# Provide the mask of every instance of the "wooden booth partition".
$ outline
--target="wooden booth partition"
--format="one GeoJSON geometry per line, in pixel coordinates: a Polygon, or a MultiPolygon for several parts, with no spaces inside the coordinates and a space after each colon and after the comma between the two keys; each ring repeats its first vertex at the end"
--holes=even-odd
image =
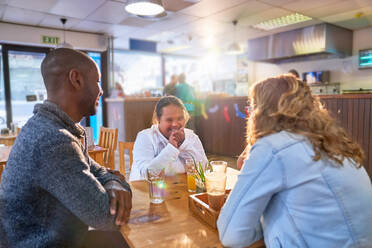
{"type": "Polygon", "coordinates": [[[211,96],[199,101],[201,105],[199,113],[196,118],[196,132],[201,140],[204,147],[205,151],[209,153],[227,156],[238,156],[244,149],[245,145],[246,121],[244,118],[246,114],[245,108],[247,105],[247,97],[235,97],[211,96]]]}
{"type": "Polygon", "coordinates": [[[372,94],[351,94],[349,95],[337,95],[321,96],[320,98],[329,112],[349,133],[354,141],[358,142],[362,146],[366,157],[364,165],[371,179],[372,177],[372,94]]]}
{"type": "MultiPolygon", "coordinates": [[[[247,97],[208,97],[203,101],[206,115],[204,118],[202,112],[197,115],[196,132],[199,136],[203,144],[205,151],[209,153],[228,156],[236,156],[240,154],[245,146],[246,122],[241,116],[241,113],[245,114],[245,106],[247,106],[247,97]],[[236,110],[235,103],[238,107],[236,110]],[[237,110],[241,111],[238,114],[237,110]]],[[[366,156],[364,167],[372,179],[372,94],[354,94],[352,95],[328,95],[320,96],[321,100],[330,113],[350,134],[353,140],[358,142],[362,147],[366,156]]]]}

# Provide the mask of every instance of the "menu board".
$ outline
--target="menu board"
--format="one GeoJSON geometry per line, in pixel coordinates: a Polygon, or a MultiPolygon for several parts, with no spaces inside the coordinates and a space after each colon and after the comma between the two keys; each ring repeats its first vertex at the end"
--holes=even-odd
{"type": "Polygon", "coordinates": [[[365,68],[372,68],[372,49],[368,49],[364,50],[360,50],[359,53],[359,67],[360,69],[365,68]]]}

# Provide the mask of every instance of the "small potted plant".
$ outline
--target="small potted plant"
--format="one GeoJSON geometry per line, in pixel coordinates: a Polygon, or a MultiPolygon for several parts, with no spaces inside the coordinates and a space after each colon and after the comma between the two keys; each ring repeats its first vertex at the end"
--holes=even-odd
{"type": "Polygon", "coordinates": [[[206,192],[205,181],[205,172],[208,171],[212,170],[212,168],[209,162],[209,161],[204,167],[200,161],[197,163],[192,155],[191,156],[191,157],[193,161],[196,173],[195,174],[196,193],[199,193],[206,192]]]}

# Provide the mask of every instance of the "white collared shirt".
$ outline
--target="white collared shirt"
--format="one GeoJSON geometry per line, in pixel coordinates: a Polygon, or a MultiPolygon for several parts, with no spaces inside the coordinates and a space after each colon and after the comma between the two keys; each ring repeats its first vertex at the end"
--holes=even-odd
{"type": "Polygon", "coordinates": [[[201,142],[197,135],[191,130],[186,128],[184,129],[185,135],[185,140],[179,148],[174,147],[161,133],[158,128],[158,125],[152,125],[152,127],[141,131],[137,135],[134,146],[133,153],[133,162],[129,180],[132,181],[146,179],[146,168],[165,168],[166,175],[173,175],[177,173],[185,173],[185,159],[188,158],[194,157],[196,161],[200,161],[204,165],[208,162],[201,142]]]}

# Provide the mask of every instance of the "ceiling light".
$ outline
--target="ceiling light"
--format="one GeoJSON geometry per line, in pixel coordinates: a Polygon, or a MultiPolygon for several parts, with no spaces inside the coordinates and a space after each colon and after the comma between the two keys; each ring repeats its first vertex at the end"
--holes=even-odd
{"type": "Polygon", "coordinates": [[[136,15],[136,16],[144,19],[153,20],[155,21],[163,18],[167,16],[167,12],[165,11],[162,12],[162,13],[155,15],[136,15]]]}
{"type": "MultiPolygon", "coordinates": [[[[244,52],[239,43],[235,41],[229,45],[225,53],[229,55],[233,55],[242,54],[244,52]]],[[[236,26],[238,22],[239,21],[235,20],[231,23],[233,23],[234,29],[234,40],[236,40],[236,26]]]]}
{"type": "Polygon", "coordinates": [[[226,51],[226,54],[230,55],[234,55],[241,54],[244,52],[239,43],[235,42],[231,43],[233,44],[230,44],[226,51]]]}
{"type": "Polygon", "coordinates": [[[128,0],[127,5],[126,3],[125,9],[127,12],[135,15],[144,16],[155,16],[164,12],[165,10],[164,8],[161,0],[128,0]]]}
{"type": "Polygon", "coordinates": [[[66,42],[65,35],[65,24],[67,21],[67,19],[65,18],[60,18],[60,20],[63,26],[63,42],[58,44],[56,48],[68,48],[73,49],[73,46],[70,44],[66,42]]]}
{"type": "Polygon", "coordinates": [[[312,20],[312,18],[298,13],[294,13],[296,14],[292,14],[285,16],[280,17],[266,21],[253,25],[252,27],[257,29],[264,30],[270,30],[290,25],[312,20]]]}

